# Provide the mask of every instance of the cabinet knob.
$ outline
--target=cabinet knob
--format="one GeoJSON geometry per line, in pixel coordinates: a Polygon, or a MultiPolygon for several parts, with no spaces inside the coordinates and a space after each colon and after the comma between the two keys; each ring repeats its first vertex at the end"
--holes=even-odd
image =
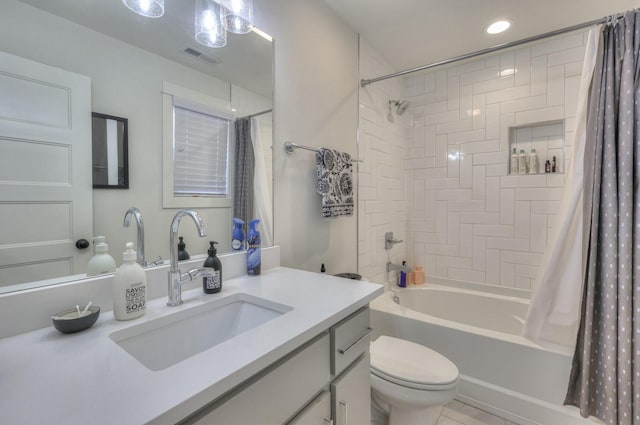
{"type": "Polygon", "coordinates": [[[90,245],[90,243],[85,239],[83,238],[76,241],[75,246],[79,249],[85,249],[89,247],[90,245]]]}

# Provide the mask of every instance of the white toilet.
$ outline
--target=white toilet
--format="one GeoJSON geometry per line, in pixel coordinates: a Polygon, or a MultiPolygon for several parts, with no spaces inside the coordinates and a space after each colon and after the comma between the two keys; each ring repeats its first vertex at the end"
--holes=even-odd
{"type": "Polygon", "coordinates": [[[372,402],[372,423],[382,423],[381,416],[389,415],[389,425],[435,425],[444,405],[453,399],[457,392],[459,372],[455,364],[437,352],[419,344],[388,336],[380,336],[370,346],[372,402]]]}

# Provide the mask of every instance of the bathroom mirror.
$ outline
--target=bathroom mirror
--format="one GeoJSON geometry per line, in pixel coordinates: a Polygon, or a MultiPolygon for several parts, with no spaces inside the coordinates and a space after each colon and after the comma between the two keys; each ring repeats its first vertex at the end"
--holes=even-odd
{"type": "Polygon", "coordinates": [[[128,119],[93,112],[92,117],[92,176],[93,188],[116,189],[129,189],[128,173],[128,119]]]}
{"type": "MultiPolygon", "coordinates": [[[[82,277],[93,248],[76,248],[98,235],[105,236],[112,256],[120,265],[126,241],[136,241],[136,226],[123,227],[124,211],[133,206],[140,210],[144,219],[146,260],[150,262],[169,258],[169,226],[178,208],[162,208],[163,162],[163,82],[216,99],[225,104],[232,120],[253,115],[252,126],[261,139],[262,180],[261,206],[268,216],[260,215],[263,246],[272,244],[272,172],[271,157],[274,42],[266,35],[255,32],[241,35],[229,34],[226,47],[215,49],[200,45],[194,38],[194,0],[166,0],[164,17],[156,19],[143,18],[130,11],[121,1],[83,0],[4,0],[0,17],[0,51],[31,63],[56,68],[44,76],[61,72],[79,76],[86,80],[90,91],[90,101],[85,114],[88,126],[87,144],[91,144],[91,111],[127,119],[129,148],[128,190],[106,188],[92,189],[91,153],[85,161],[74,161],[70,153],[78,150],[64,147],[55,140],[44,143],[35,135],[29,146],[43,145],[48,149],[31,158],[28,169],[8,159],[0,176],[0,220],[9,223],[7,229],[0,228],[0,293],[33,286],[32,282],[47,279],[66,281],[82,277]],[[39,184],[38,195],[27,205],[17,205],[9,188],[16,178],[16,172],[28,185],[39,184]],[[87,186],[88,196],[81,202],[56,201],[49,193],[58,193],[72,180],[87,186]],[[71,174],[75,168],[88,171],[85,177],[72,179],[71,174]],[[41,170],[41,163],[57,164],[52,173],[41,170]],[[84,221],[86,230],[76,231],[71,226],[84,221]],[[38,249],[32,257],[27,251],[30,246],[38,249]]],[[[18,110],[16,96],[7,96],[16,83],[7,83],[15,74],[0,72],[0,129],[26,122],[34,123],[55,139],[62,137],[57,127],[77,125],[80,120],[69,112],[77,102],[64,102],[67,91],[58,84],[38,84],[51,96],[42,98],[42,105],[49,106],[61,102],[69,107],[58,108],[54,117],[43,117],[38,110],[22,109],[23,117],[6,120],[7,114],[18,110]]],[[[219,242],[219,253],[230,252],[233,211],[231,207],[217,208],[195,206],[207,226],[207,237],[199,237],[193,224],[186,221],[179,228],[191,257],[205,254],[210,240],[219,242]]],[[[229,166],[233,167],[234,138],[232,134],[229,146],[229,166]]],[[[11,142],[0,134],[0,148],[5,154],[11,142]]],[[[188,197],[180,208],[194,207],[188,197]]],[[[229,174],[232,186],[234,173],[231,167],[229,174]]],[[[39,81],[22,78],[19,83],[39,81]]]]}

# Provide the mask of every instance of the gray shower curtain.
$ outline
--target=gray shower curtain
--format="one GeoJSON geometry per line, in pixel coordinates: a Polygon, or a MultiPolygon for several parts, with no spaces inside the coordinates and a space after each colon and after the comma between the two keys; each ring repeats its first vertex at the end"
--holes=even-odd
{"type": "Polygon", "coordinates": [[[251,118],[240,118],[235,121],[235,169],[234,182],[233,211],[234,217],[242,219],[246,223],[253,218],[254,210],[254,165],[255,161],[251,136],[251,118]]]}
{"type": "Polygon", "coordinates": [[[584,224],[583,235],[584,283],[581,320],[565,404],[577,406],[584,417],[592,415],[611,425],[640,425],[640,203],[638,186],[640,178],[640,58],[640,11],[630,11],[616,23],[605,25],[602,29],[590,95],[584,163],[584,224]]]}

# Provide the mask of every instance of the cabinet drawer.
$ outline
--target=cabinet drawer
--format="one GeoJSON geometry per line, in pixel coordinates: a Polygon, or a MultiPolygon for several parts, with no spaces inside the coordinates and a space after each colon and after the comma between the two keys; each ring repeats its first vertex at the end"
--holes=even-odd
{"type": "Polygon", "coordinates": [[[325,391],[317,397],[299,414],[290,422],[286,425],[332,425],[333,423],[331,416],[331,397],[329,392],[325,391]]]}
{"type": "Polygon", "coordinates": [[[362,425],[371,423],[370,375],[370,362],[369,355],[367,354],[362,356],[331,384],[332,399],[334,425],[362,425]]]}
{"type": "Polygon", "coordinates": [[[332,354],[331,371],[334,376],[338,375],[361,355],[369,350],[369,344],[370,340],[369,335],[371,331],[370,324],[370,311],[368,307],[364,307],[339,323],[331,329],[331,346],[332,354]]]}
{"type": "Polygon", "coordinates": [[[250,424],[271,425],[281,425],[292,416],[321,390],[330,379],[329,367],[330,363],[330,336],[326,333],[269,371],[257,377],[249,379],[237,393],[204,409],[193,417],[186,423],[202,425],[246,425],[250,424]]]}

